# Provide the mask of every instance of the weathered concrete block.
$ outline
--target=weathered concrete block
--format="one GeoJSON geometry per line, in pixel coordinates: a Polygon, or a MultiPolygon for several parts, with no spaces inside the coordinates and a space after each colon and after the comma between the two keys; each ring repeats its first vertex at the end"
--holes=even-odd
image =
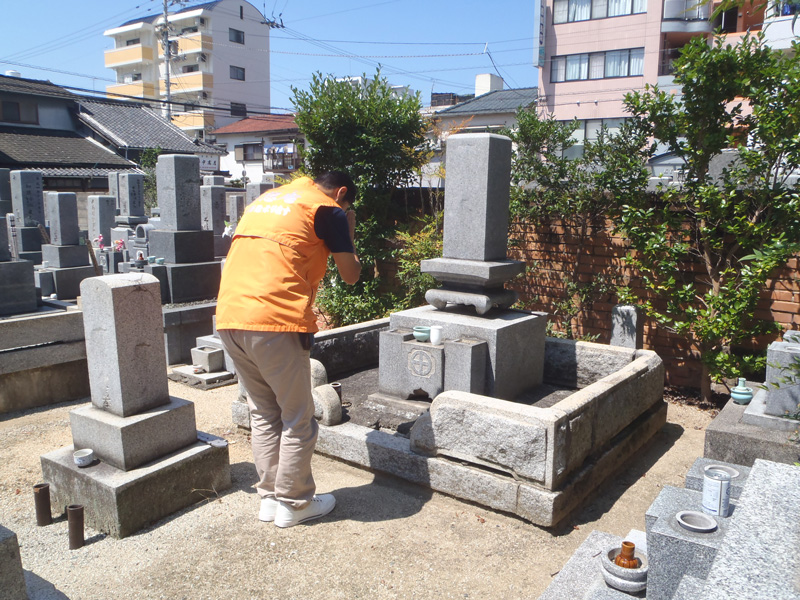
{"type": "Polygon", "coordinates": [[[443,338],[451,340],[468,338],[487,341],[488,359],[486,370],[486,394],[497,398],[513,400],[523,392],[541,384],[543,375],[543,358],[545,347],[545,327],[547,319],[545,315],[513,310],[492,312],[486,317],[476,315],[472,309],[461,307],[440,311],[430,305],[394,313],[390,317],[391,329],[403,328],[410,329],[417,325],[439,325],[443,327],[443,338]]]}
{"type": "Polygon", "coordinates": [[[330,377],[335,377],[343,373],[377,364],[379,349],[379,333],[389,329],[389,317],[359,324],[322,331],[315,334],[315,342],[311,350],[311,357],[318,360],[324,364],[326,371],[330,377]]]}
{"type": "Polygon", "coordinates": [[[448,183],[445,195],[444,238],[443,257],[482,261],[504,260],[507,254],[508,227],[511,153],[511,139],[493,134],[476,133],[451,135],[447,141],[448,169],[448,183]]]}
{"type": "MultiPolygon", "coordinates": [[[[11,254],[9,244],[7,223],[6,222],[5,213],[0,213],[0,262],[3,262],[11,260],[11,254]]],[[[5,171],[9,171],[6,168],[5,171]]]]}
{"type": "Polygon", "coordinates": [[[643,321],[640,310],[637,306],[627,305],[617,305],[612,308],[612,321],[610,345],[636,349],[643,348],[643,321]]]}
{"type": "Polygon", "coordinates": [[[79,229],[77,207],[77,197],[75,193],[49,192],[47,196],[47,217],[49,222],[51,243],[58,246],[77,245],[79,229]]]}
{"type": "Polygon", "coordinates": [[[720,465],[734,470],[739,474],[735,475],[731,474],[730,497],[735,500],[740,497],[748,479],[751,468],[746,466],[700,457],[693,463],[688,472],[685,479],[685,488],[697,491],[702,491],[704,478],[704,469],[709,466],[714,465],[720,465]]]}
{"type": "Polygon", "coordinates": [[[547,410],[463,392],[447,391],[434,398],[430,411],[430,427],[412,427],[410,438],[411,447],[434,448],[437,455],[443,455],[502,470],[520,478],[543,483],[546,475],[548,455],[548,432],[552,430],[553,420],[547,410]],[[425,434],[433,439],[424,439],[425,434]]]}
{"type": "Polygon", "coordinates": [[[75,299],[80,295],[80,285],[84,280],[95,277],[96,273],[93,266],[82,266],[78,267],[74,267],[51,270],[53,278],[53,286],[58,299],[60,300],[75,299]]]}
{"type": "Polygon", "coordinates": [[[116,537],[125,537],[171,514],[228,488],[231,484],[228,447],[220,437],[220,443],[217,447],[199,441],[186,448],[133,471],[125,472],[104,463],[81,469],[74,464],[72,457],[74,446],[68,446],[41,456],[43,479],[51,484],[51,497],[54,510],[63,512],[65,505],[80,504],[85,507],[85,521],[88,526],[116,537]]]}
{"type": "Polygon", "coordinates": [[[205,175],[207,176],[203,176],[202,185],[207,186],[224,186],[225,184],[223,176],[211,176],[205,175]]]}
{"type": "Polygon", "coordinates": [[[10,178],[13,211],[19,227],[35,227],[39,224],[44,225],[45,220],[42,173],[38,171],[11,171],[10,178]]]}
{"type": "Polygon", "coordinates": [[[165,258],[166,263],[171,264],[198,263],[214,261],[214,235],[212,231],[193,230],[181,231],[159,230],[154,229],[149,232],[148,243],[150,255],[165,258]]]}
{"type": "Polygon", "coordinates": [[[14,532],[0,525],[0,566],[0,588],[3,592],[3,597],[7,600],[27,600],[28,597],[17,536],[14,532]]]}
{"type": "Polygon", "coordinates": [[[207,373],[212,373],[224,370],[225,367],[224,352],[220,349],[204,346],[192,348],[191,353],[192,361],[192,365],[199,366],[207,373]]]}
{"type": "Polygon", "coordinates": [[[565,387],[578,388],[585,387],[621,369],[634,360],[636,350],[632,348],[611,347],[601,344],[554,338],[547,338],[545,346],[544,359],[544,380],[548,383],[565,387]]]}
{"type": "Polygon", "coordinates": [[[488,360],[488,344],[482,340],[465,337],[457,340],[445,340],[444,345],[445,363],[444,382],[444,390],[461,391],[476,394],[484,394],[486,385],[486,367],[488,360]]]}
{"type": "Polygon", "coordinates": [[[119,175],[119,202],[120,216],[127,217],[144,217],[145,213],[144,198],[144,175],[133,173],[124,173],[119,175]]]}
{"type": "Polygon", "coordinates": [[[226,198],[224,185],[202,185],[200,189],[201,226],[203,230],[211,230],[217,235],[221,235],[225,227],[224,223],[226,212],[226,198]]]}
{"type": "Polygon", "coordinates": [[[93,405],[116,415],[126,417],[167,403],[169,399],[167,380],[164,376],[166,360],[164,350],[159,281],[151,275],[130,273],[86,279],[81,285],[87,353],[93,405]]]}
{"type": "Polygon", "coordinates": [[[116,205],[116,209],[119,210],[119,172],[112,172],[108,174],[108,182],[109,194],[115,198],[116,205]]]}
{"type": "Polygon", "coordinates": [[[99,459],[121,470],[129,471],[191,444],[196,440],[195,412],[193,402],[172,397],[168,404],[127,417],[120,417],[89,404],[69,412],[74,448],[92,448],[99,459]]]}
{"type": "Polygon", "coordinates": [[[427,394],[431,399],[442,392],[444,383],[444,347],[415,341],[410,330],[401,328],[396,330],[381,333],[380,340],[381,367],[379,371],[379,392],[405,399],[417,395],[427,394]]]}
{"type": "Polygon", "coordinates": [[[233,401],[231,405],[232,419],[233,424],[248,430],[251,429],[249,408],[247,402],[241,399],[238,399],[233,401]]]}
{"type": "Polygon", "coordinates": [[[163,321],[164,343],[168,364],[187,363],[191,361],[191,349],[196,346],[199,337],[211,334],[213,330],[213,318],[217,303],[210,302],[195,305],[163,308],[163,321]]]}
{"type": "Polygon", "coordinates": [[[337,425],[342,422],[342,408],[341,401],[337,393],[331,385],[327,384],[323,384],[312,389],[312,394],[315,410],[314,416],[324,425],[328,426],[337,425]]]}
{"type": "Polygon", "coordinates": [[[10,178],[10,169],[2,168],[0,171],[0,217],[4,217],[8,213],[12,213],[13,209],[11,189],[10,178]]]}
{"type": "Polygon", "coordinates": [[[251,182],[246,184],[246,206],[250,204],[262,194],[274,188],[274,184],[266,182],[251,182]]]}
{"type": "Polygon", "coordinates": [[[104,245],[109,247],[112,243],[111,238],[111,228],[115,227],[116,207],[117,198],[112,195],[89,195],[87,201],[88,236],[93,240],[102,235],[104,245]]]}
{"type": "Polygon", "coordinates": [[[240,194],[232,194],[228,196],[227,203],[227,220],[231,223],[238,223],[244,212],[245,206],[245,196],[240,194]]]}
{"type": "Polygon", "coordinates": [[[158,201],[161,212],[161,219],[164,229],[173,230],[201,230],[200,203],[200,181],[199,160],[197,156],[171,154],[159,156],[156,169],[158,201]]]}
{"type": "Polygon", "coordinates": [[[48,262],[50,268],[66,268],[88,266],[90,262],[87,246],[75,245],[62,245],[44,244],[42,247],[42,260],[48,262]]]}
{"type": "Polygon", "coordinates": [[[323,364],[319,361],[314,359],[310,359],[312,389],[328,383],[327,372],[323,364]]]}
{"type": "Polygon", "coordinates": [[[2,293],[0,297],[0,315],[9,315],[30,312],[37,309],[37,296],[34,275],[34,264],[28,261],[0,262],[0,289],[2,293]]]}
{"type": "MultiPolygon", "coordinates": [[[[220,263],[216,262],[203,262],[205,263],[182,264],[166,264],[171,303],[183,303],[214,299],[218,294],[221,275],[220,263]]],[[[203,336],[211,331],[198,334],[203,336]]]]}

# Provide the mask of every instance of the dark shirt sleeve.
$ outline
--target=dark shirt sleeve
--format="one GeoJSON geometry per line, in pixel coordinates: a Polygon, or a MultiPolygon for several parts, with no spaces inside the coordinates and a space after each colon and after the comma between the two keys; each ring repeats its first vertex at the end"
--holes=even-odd
{"type": "Polygon", "coordinates": [[[314,223],[314,229],[317,236],[322,239],[331,253],[347,252],[354,253],[355,251],[350,235],[346,214],[340,207],[320,206],[316,211],[314,223]]]}

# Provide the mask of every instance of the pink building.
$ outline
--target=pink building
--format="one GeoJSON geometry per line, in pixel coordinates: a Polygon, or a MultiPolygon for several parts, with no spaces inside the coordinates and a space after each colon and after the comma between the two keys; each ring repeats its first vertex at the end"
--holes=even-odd
{"type": "Polygon", "coordinates": [[[762,28],[764,5],[757,8],[747,4],[744,9],[733,9],[724,13],[712,22],[708,19],[717,3],[699,6],[695,0],[544,0],[544,64],[540,70],[539,93],[539,108],[542,114],[553,114],[557,120],[579,119],[582,125],[574,135],[577,145],[570,150],[577,155],[582,152],[584,139],[594,139],[603,124],[613,131],[626,115],[623,105],[624,95],[633,90],[641,90],[648,82],[666,90],[672,86],[672,63],[683,46],[694,36],[709,36],[719,27],[730,34],[762,28]]]}

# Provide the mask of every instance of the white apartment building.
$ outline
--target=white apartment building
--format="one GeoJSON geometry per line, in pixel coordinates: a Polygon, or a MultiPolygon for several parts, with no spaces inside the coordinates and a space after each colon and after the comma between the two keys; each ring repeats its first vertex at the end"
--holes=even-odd
{"type": "MultiPolygon", "coordinates": [[[[203,139],[212,130],[246,117],[252,112],[269,113],[270,97],[269,43],[270,27],[256,7],[244,0],[218,0],[181,8],[168,15],[170,56],[169,71],[172,122],[189,134],[203,139]]],[[[103,33],[114,40],[114,48],[105,52],[105,65],[115,71],[117,83],[108,86],[106,92],[111,98],[132,97],[163,102],[167,99],[167,68],[162,41],[164,15],[153,15],[129,21],[103,33]]]]}

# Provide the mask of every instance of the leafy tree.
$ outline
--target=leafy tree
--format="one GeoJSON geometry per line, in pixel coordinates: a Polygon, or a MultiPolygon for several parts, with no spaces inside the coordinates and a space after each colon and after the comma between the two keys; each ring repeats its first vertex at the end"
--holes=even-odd
{"type": "Polygon", "coordinates": [[[292,100],[297,112],[295,120],[309,143],[303,151],[307,171],[313,174],[332,169],[347,170],[360,190],[354,207],[357,213],[356,250],[364,266],[360,281],[354,286],[345,286],[334,269],[329,269],[325,285],[321,287],[318,302],[336,326],[383,316],[392,306],[395,300],[391,294],[379,292],[378,261],[388,258],[392,251],[384,241],[393,237],[396,229],[391,217],[391,195],[395,188],[412,180],[415,172],[425,161],[425,136],[426,124],[420,113],[420,96],[397,95],[378,71],[374,78],[362,84],[314,74],[308,91],[292,88],[294,96],[292,100]]]}
{"type": "Polygon", "coordinates": [[[710,378],[735,377],[759,364],[754,353],[732,352],[747,343],[753,336],[778,329],[776,324],[755,319],[756,304],[770,274],[800,249],[800,197],[789,176],[800,167],[800,62],[797,43],[788,55],[764,47],[762,35],[745,37],[738,45],[728,45],[721,36],[711,45],[699,37],[686,46],[676,63],[675,82],[683,88],[680,98],[650,86],[626,96],[626,105],[639,127],[650,132],[654,141],[663,143],[685,163],[683,185],[666,187],[657,200],[646,195],[630,196],[618,208],[619,227],[632,244],[631,264],[640,271],[646,288],[662,301],[644,301],[648,313],[667,329],[688,337],[697,345],[704,368],[701,389],[704,398],[710,396],[710,378]],[[698,263],[702,270],[699,278],[692,268],[698,263]]]}
{"type": "Polygon", "coordinates": [[[143,195],[146,209],[149,214],[158,203],[157,192],[156,174],[155,174],[158,157],[163,151],[161,148],[147,148],[140,155],[138,165],[145,174],[143,195]]]}
{"type": "Polygon", "coordinates": [[[596,141],[588,141],[579,156],[573,150],[575,142],[573,134],[579,125],[579,121],[565,122],[556,121],[552,115],[540,119],[534,110],[519,109],[516,126],[501,132],[513,139],[515,150],[512,160],[511,218],[543,226],[556,219],[575,236],[579,248],[573,268],[565,269],[562,282],[565,296],[553,304],[554,315],[560,320],[561,331],[549,330],[551,335],[573,338],[579,337],[572,324],[584,309],[589,309],[594,301],[614,297],[620,275],[615,271],[595,274],[591,281],[581,281],[578,265],[597,228],[605,227],[605,219],[615,202],[640,193],[647,181],[647,173],[644,168],[646,132],[635,123],[623,124],[619,135],[610,135],[606,129],[601,130],[596,141]]]}

